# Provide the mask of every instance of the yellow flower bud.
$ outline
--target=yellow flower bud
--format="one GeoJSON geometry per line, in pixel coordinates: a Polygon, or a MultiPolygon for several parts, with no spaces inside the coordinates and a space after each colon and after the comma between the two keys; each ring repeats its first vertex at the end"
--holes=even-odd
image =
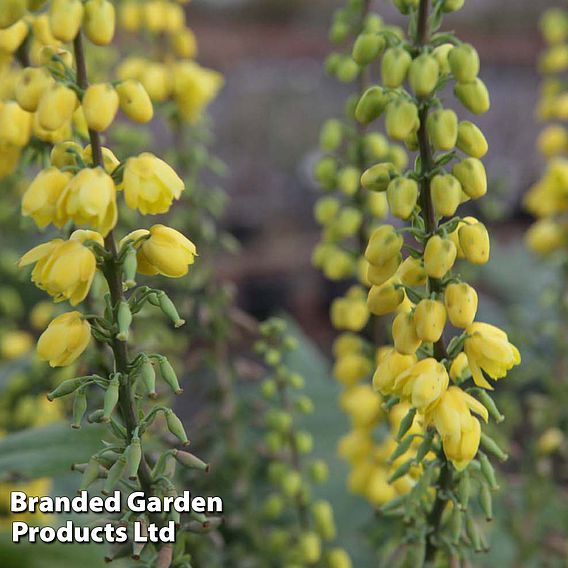
{"type": "Polygon", "coordinates": [[[398,256],[403,244],[403,238],[392,225],[387,224],[379,227],[372,233],[364,255],[370,264],[383,265],[390,259],[398,256]]]}
{"type": "Polygon", "coordinates": [[[150,153],[143,153],[137,157],[129,158],[126,163],[124,170],[123,183],[125,200],[128,207],[139,210],[143,214],[155,214],[164,213],[168,211],[174,199],[179,199],[182,192],[185,188],[184,183],[175,172],[167,163],[150,153]]]}
{"type": "Polygon", "coordinates": [[[349,354],[359,353],[363,350],[364,344],[362,338],[355,334],[351,333],[342,333],[337,337],[333,343],[333,347],[332,349],[334,357],[339,358],[349,354]]]}
{"type": "Polygon", "coordinates": [[[50,155],[50,163],[56,168],[63,168],[69,166],[73,166],[77,164],[77,156],[81,156],[83,153],[83,148],[76,142],[68,141],[57,143],[53,148],[50,155]]]}
{"type": "Polygon", "coordinates": [[[383,56],[381,67],[381,79],[383,84],[389,88],[398,88],[404,83],[408,70],[412,62],[412,58],[408,52],[401,47],[393,47],[386,50],[383,56]]]}
{"type": "Polygon", "coordinates": [[[356,193],[360,186],[361,173],[359,169],[353,166],[347,166],[339,170],[337,177],[337,185],[339,190],[347,196],[352,196],[356,193]]]}
{"type": "Polygon", "coordinates": [[[343,126],[340,120],[334,119],[330,119],[324,123],[321,129],[319,139],[320,148],[325,152],[333,152],[340,146],[343,138],[343,126]]]}
{"type": "Polygon", "coordinates": [[[431,141],[435,149],[447,151],[452,150],[456,144],[458,135],[458,119],[456,114],[453,110],[445,109],[439,109],[429,114],[427,121],[427,130],[431,141]]]}
{"type": "Polygon", "coordinates": [[[418,195],[418,184],[414,179],[399,177],[391,181],[387,190],[387,196],[389,207],[393,215],[401,219],[408,219],[416,206],[418,195]]]}
{"type": "Polygon", "coordinates": [[[0,0],[0,30],[3,30],[13,25],[25,15],[27,10],[27,5],[25,0],[0,0]]]}
{"type": "Polygon", "coordinates": [[[155,224],[148,230],[139,230],[126,236],[121,242],[121,246],[130,239],[148,235],[148,238],[137,244],[138,252],[137,257],[139,273],[147,275],[161,274],[173,278],[178,278],[187,274],[189,266],[193,264],[197,255],[196,247],[193,243],[178,231],[160,224],[155,224]]]}
{"type": "Polygon", "coordinates": [[[179,57],[191,59],[196,57],[198,52],[197,41],[193,32],[189,28],[181,30],[174,34],[171,38],[172,46],[175,52],[179,57]]]}
{"type": "Polygon", "coordinates": [[[448,55],[448,60],[451,71],[458,83],[468,83],[472,82],[476,79],[479,72],[480,64],[479,57],[476,50],[472,45],[463,43],[453,48],[448,55]]]}
{"type": "Polygon", "coordinates": [[[32,115],[28,112],[24,110],[14,101],[10,101],[4,102],[0,101],[0,123],[2,127],[0,130],[0,143],[21,148],[25,146],[30,139],[32,128],[32,115]]]}
{"type": "Polygon", "coordinates": [[[442,8],[444,12],[453,12],[459,10],[464,6],[465,0],[443,0],[443,4],[442,8]]]}
{"type": "Polygon", "coordinates": [[[462,198],[462,187],[457,178],[449,174],[437,174],[430,180],[430,188],[431,196],[435,212],[439,216],[453,216],[461,202],[462,198]]]}
{"type": "Polygon", "coordinates": [[[414,354],[421,344],[422,340],[418,336],[416,332],[413,315],[410,313],[400,312],[394,319],[392,327],[392,332],[395,348],[400,353],[408,355],[414,354]]]}
{"type": "Polygon", "coordinates": [[[450,378],[455,382],[460,382],[471,376],[471,374],[466,354],[464,352],[460,352],[455,358],[452,362],[450,369],[450,378]]]}
{"type": "Polygon", "coordinates": [[[448,387],[449,379],[445,366],[433,358],[426,358],[416,363],[403,372],[395,379],[394,392],[409,400],[414,407],[423,412],[427,412],[443,395],[448,387]]]}
{"type": "Polygon", "coordinates": [[[410,256],[408,256],[401,265],[398,271],[398,275],[404,285],[411,287],[420,286],[424,285],[427,280],[427,275],[421,260],[410,256]]]}
{"type": "Polygon", "coordinates": [[[125,30],[129,32],[134,32],[140,29],[142,14],[141,10],[142,6],[135,0],[130,0],[120,4],[119,18],[120,26],[125,30]]]}
{"type": "Polygon", "coordinates": [[[388,482],[388,473],[383,469],[375,467],[370,472],[365,484],[364,495],[373,505],[378,506],[384,505],[396,497],[397,493],[393,485],[388,482]]]}
{"type": "Polygon", "coordinates": [[[35,112],[39,104],[42,95],[54,82],[54,80],[49,72],[43,67],[37,68],[29,67],[23,70],[16,85],[15,94],[16,100],[23,109],[29,112],[35,112]]]}
{"type": "Polygon", "coordinates": [[[48,361],[51,367],[67,366],[74,362],[83,352],[87,347],[90,341],[91,335],[91,328],[89,323],[82,318],[82,314],[77,311],[72,311],[56,317],[49,325],[40,337],[38,341],[37,348],[38,355],[41,360],[48,361]]]}
{"type": "Polygon", "coordinates": [[[492,390],[492,386],[484,377],[482,371],[486,372],[492,379],[496,380],[505,377],[508,371],[514,366],[519,364],[521,360],[519,350],[508,341],[507,334],[498,328],[489,324],[478,322],[474,322],[466,328],[467,337],[464,343],[464,351],[467,357],[474,382],[477,386],[492,390]]]}
{"type": "Polygon", "coordinates": [[[385,128],[388,135],[393,139],[403,141],[413,132],[417,130],[419,126],[418,110],[415,104],[405,99],[400,98],[389,103],[386,110],[385,128]]]}
{"type": "Polygon", "coordinates": [[[49,18],[50,28],[55,38],[65,43],[71,42],[76,36],[80,29],[83,17],[83,5],[81,0],[52,0],[49,9],[49,18]]]}
{"type": "Polygon", "coordinates": [[[321,555],[321,541],[319,536],[314,532],[304,532],[300,538],[299,544],[303,561],[307,564],[314,564],[320,561],[321,555]]]}
{"type": "Polygon", "coordinates": [[[487,88],[483,82],[477,78],[473,82],[456,84],[454,90],[455,95],[464,106],[466,108],[475,114],[482,114],[488,111],[490,107],[490,100],[487,88]]]}
{"type": "Polygon", "coordinates": [[[540,436],[537,442],[537,448],[540,454],[549,455],[554,453],[564,444],[565,436],[564,434],[559,428],[549,428],[540,436]]]}
{"type": "Polygon", "coordinates": [[[540,30],[546,41],[551,44],[560,43],[564,41],[568,35],[568,24],[565,11],[562,7],[547,9],[542,16],[539,24],[540,30]]]}
{"type": "Polygon", "coordinates": [[[374,33],[361,33],[356,39],[353,46],[352,55],[354,61],[361,66],[370,64],[376,59],[384,48],[385,44],[385,39],[381,36],[374,33]]]}
{"type": "Polygon", "coordinates": [[[5,29],[0,29],[0,53],[12,54],[18,49],[25,39],[28,33],[28,26],[25,21],[21,20],[5,29]]]}
{"type": "Polygon", "coordinates": [[[371,313],[375,315],[384,315],[395,311],[400,304],[405,300],[405,293],[403,289],[395,286],[395,282],[391,279],[380,286],[372,286],[368,294],[367,305],[371,313]]]}
{"type": "Polygon", "coordinates": [[[387,188],[392,178],[399,174],[393,163],[388,162],[376,164],[364,172],[361,177],[361,185],[366,189],[372,191],[385,191],[387,188]]]}
{"type": "Polygon", "coordinates": [[[61,128],[71,120],[73,113],[78,102],[77,96],[73,90],[60,83],[55,83],[49,87],[42,95],[37,109],[39,125],[46,130],[55,131],[61,128]]]}
{"type": "Polygon", "coordinates": [[[327,556],[327,560],[330,568],[353,568],[352,562],[348,554],[344,549],[338,548],[334,548],[329,551],[327,556]]]}
{"type": "Polygon", "coordinates": [[[393,349],[390,350],[379,363],[373,378],[373,389],[380,391],[383,395],[392,394],[396,378],[403,372],[415,364],[417,360],[415,353],[408,355],[404,355],[393,349]]]}
{"type": "MultiPolygon", "coordinates": [[[[102,150],[103,166],[105,171],[110,175],[116,168],[120,163],[114,154],[110,149],[106,147],[102,147],[101,150],[102,150]]],[[[82,152],[83,158],[86,164],[93,165],[92,147],[89,143],[82,152]]],[[[121,186],[116,188],[121,191],[122,187],[121,186]]]]}
{"type": "Polygon", "coordinates": [[[112,178],[100,167],[86,168],[77,173],[66,186],[57,203],[57,213],[58,221],[62,223],[71,220],[78,225],[86,224],[93,228],[99,230],[105,237],[116,224],[117,220],[116,189],[112,178]]]}
{"type": "Polygon", "coordinates": [[[457,249],[452,240],[443,238],[438,235],[434,235],[427,242],[424,252],[424,268],[429,277],[439,279],[443,278],[446,274],[453,266],[455,262],[457,254],[457,249]]]}
{"type": "Polygon", "coordinates": [[[541,154],[548,158],[565,153],[568,148],[568,133],[564,127],[559,125],[550,125],[543,130],[539,136],[537,144],[541,154]]]}
{"type": "Polygon", "coordinates": [[[322,225],[328,225],[335,219],[339,211],[341,204],[338,198],[329,196],[318,198],[314,207],[314,216],[317,222],[322,225]]]}
{"type": "Polygon", "coordinates": [[[399,266],[402,261],[402,256],[399,252],[399,254],[389,258],[385,263],[380,265],[376,264],[368,264],[367,278],[369,283],[378,286],[382,284],[392,277],[396,273],[399,266]]]}
{"type": "Polygon", "coordinates": [[[30,322],[34,329],[43,329],[49,322],[54,313],[55,308],[52,302],[48,301],[37,302],[33,308],[30,314],[30,322]]]}
{"type": "Polygon", "coordinates": [[[388,214],[388,204],[385,192],[380,193],[378,192],[369,192],[366,197],[366,204],[369,211],[372,216],[377,219],[384,219],[388,214]]]}
{"type": "Polygon", "coordinates": [[[21,149],[17,147],[5,145],[0,145],[0,180],[12,174],[18,166],[20,159],[21,149]]]}
{"type": "Polygon", "coordinates": [[[171,95],[172,89],[172,82],[170,72],[165,64],[148,62],[142,71],[139,78],[141,82],[152,101],[159,102],[163,102],[171,95]]]}
{"type": "Polygon", "coordinates": [[[376,424],[381,415],[382,410],[381,405],[382,400],[380,396],[374,392],[371,386],[366,384],[358,384],[344,391],[340,398],[340,406],[351,418],[355,427],[363,427],[367,428],[376,424]]]}
{"type": "Polygon", "coordinates": [[[127,79],[119,84],[116,88],[119,98],[120,109],[132,120],[136,122],[143,123],[149,122],[153,116],[153,106],[150,98],[143,86],[139,81],[132,79],[127,79]]]}
{"type": "Polygon", "coordinates": [[[56,239],[33,248],[20,259],[19,267],[35,264],[31,278],[38,288],[44,290],[53,297],[55,302],[69,300],[72,306],[84,300],[88,293],[96,271],[96,258],[93,252],[82,243],[88,240],[93,240],[103,246],[103,240],[101,235],[93,231],[79,231],[74,232],[68,241],[56,239]]]}
{"type": "Polygon", "coordinates": [[[362,124],[368,124],[383,114],[384,111],[392,97],[384,91],[385,90],[377,85],[372,86],[374,87],[369,87],[361,96],[355,108],[355,118],[362,124]]]}
{"type": "Polygon", "coordinates": [[[414,319],[417,336],[426,342],[433,343],[437,342],[441,338],[446,322],[446,311],[443,303],[436,300],[425,299],[420,301],[416,307],[414,315],[414,319]]]}
{"type": "Polygon", "coordinates": [[[39,53],[39,64],[45,66],[50,70],[60,74],[64,73],[66,68],[72,69],[73,63],[73,56],[70,51],[50,45],[42,47],[39,53]]]}
{"type": "Polygon", "coordinates": [[[343,356],[336,360],[333,370],[334,377],[346,387],[351,387],[363,379],[369,376],[372,370],[371,362],[363,355],[355,353],[343,356]]]}
{"type": "Polygon", "coordinates": [[[117,112],[119,104],[119,96],[110,83],[91,84],[87,89],[83,97],[82,104],[83,110],[88,128],[97,132],[101,132],[107,129],[113,121],[117,112]]]}
{"type": "Polygon", "coordinates": [[[56,167],[50,167],[39,172],[27,189],[22,200],[22,215],[32,217],[39,228],[45,228],[50,222],[60,227],[64,224],[57,221],[57,203],[59,198],[72,176],[69,172],[60,172],[56,167]]]}
{"type": "Polygon", "coordinates": [[[61,42],[54,37],[51,30],[49,22],[49,17],[47,13],[44,13],[35,17],[32,22],[32,29],[34,38],[43,46],[48,46],[57,47],[61,45],[61,42]]]}
{"type": "Polygon", "coordinates": [[[367,323],[369,319],[369,312],[366,303],[365,293],[358,287],[354,287],[349,290],[347,297],[336,298],[332,303],[330,313],[331,320],[333,325],[336,329],[343,329],[351,331],[360,331],[367,323]],[[356,295],[352,294],[356,291],[356,295]]]}
{"type": "Polygon", "coordinates": [[[421,54],[412,61],[408,71],[408,78],[411,89],[418,97],[429,95],[435,88],[439,77],[439,66],[435,57],[428,54],[421,54]]]}
{"type": "Polygon", "coordinates": [[[22,331],[10,331],[0,336],[0,357],[5,360],[12,360],[20,358],[30,350],[33,344],[33,338],[29,333],[22,331]]]}
{"type": "Polygon", "coordinates": [[[478,304],[478,297],[474,288],[465,283],[452,283],[447,286],[445,290],[444,297],[445,305],[449,319],[452,325],[459,328],[465,328],[471,324],[475,318],[478,304]]]}
{"type": "Polygon", "coordinates": [[[463,190],[467,195],[473,199],[479,198],[486,194],[487,190],[487,178],[485,169],[482,162],[476,158],[466,158],[453,166],[452,173],[460,182],[463,190]]]}
{"type": "Polygon", "coordinates": [[[553,219],[544,218],[537,221],[529,228],[526,234],[526,241],[529,248],[535,252],[545,255],[555,251],[565,246],[567,234],[566,228],[553,219]]]}
{"type": "Polygon", "coordinates": [[[481,158],[488,152],[488,143],[480,129],[474,124],[468,121],[461,121],[458,126],[458,130],[457,147],[463,152],[474,158],[481,158]]]}
{"type": "Polygon", "coordinates": [[[439,46],[434,49],[433,54],[437,61],[438,62],[440,75],[448,75],[451,71],[448,60],[448,56],[450,51],[454,48],[453,44],[446,43],[439,46]]]}
{"type": "Polygon", "coordinates": [[[474,264],[484,264],[489,260],[490,246],[489,235],[484,225],[479,222],[471,224],[465,224],[459,228],[459,241],[465,257],[468,261],[474,264]]]}
{"type": "Polygon", "coordinates": [[[87,0],[84,6],[84,13],[83,28],[86,35],[90,41],[96,45],[104,46],[110,44],[114,36],[115,26],[115,9],[112,3],[108,0],[87,0]]]}
{"type": "Polygon", "coordinates": [[[389,152],[389,144],[387,138],[382,134],[378,132],[372,132],[365,135],[363,141],[365,151],[369,156],[372,159],[382,160],[386,158],[389,152]]]}

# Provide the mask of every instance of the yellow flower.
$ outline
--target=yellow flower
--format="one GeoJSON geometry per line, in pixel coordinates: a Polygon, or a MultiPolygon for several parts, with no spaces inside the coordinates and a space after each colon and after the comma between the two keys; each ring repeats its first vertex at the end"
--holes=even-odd
{"type": "Polygon", "coordinates": [[[11,360],[19,358],[28,352],[31,348],[33,344],[33,339],[31,335],[24,331],[10,331],[2,336],[0,342],[0,352],[3,359],[11,360]]]}
{"type": "Polygon", "coordinates": [[[149,237],[137,244],[138,252],[137,256],[138,270],[141,274],[150,275],[161,274],[168,277],[177,278],[184,276],[188,271],[188,267],[194,263],[197,252],[194,243],[176,230],[157,223],[148,230],[143,229],[132,232],[121,241],[121,245],[129,241],[145,236],[149,237]]]}
{"type": "Polygon", "coordinates": [[[82,243],[88,240],[93,240],[103,246],[103,239],[100,234],[93,231],[76,230],[67,241],[56,239],[33,248],[22,257],[19,263],[20,267],[35,263],[31,278],[38,288],[44,290],[53,297],[55,302],[63,301],[68,299],[73,306],[84,300],[88,293],[96,271],[96,259],[94,253],[82,243]]]}
{"type": "Polygon", "coordinates": [[[403,372],[412,366],[417,362],[416,354],[406,355],[401,354],[391,348],[388,353],[382,353],[382,357],[379,363],[373,378],[373,387],[377,390],[384,394],[392,394],[396,378],[403,372]]]}
{"type": "Polygon", "coordinates": [[[132,79],[127,79],[119,84],[116,88],[119,98],[120,109],[132,120],[136,122],[143,123],[149,122],[153,116],[153,106],[150,98],[144,87],[139,81],[132,79]]]}
{"type": "Polygon", "coordinates": [[[402,397],[409,399],[412,405],[421,411],[425,411],[433,405],[441,396],[448,387],[449,379],[447,372],[444,366],[433,358],[427,358],[420,361],[396,377],[393,389],[395,393],[399,393],[402,397]]]}
{"type": "Polygon", "coordinates": [[[116,91],[110,83],[91,84],[86,90],[82,100],[83,111],[87,124],[89,128],[98,132],[102,132],[110,126],[114,119],[118,110],[119,104],[119,96],[116,91]]]}
{"type": "Polygon", "coordinates": [[[57,214],[61,223],[71,220],[77,224],[86,224],[100,231],[105,237],[116,224],[117,220],[116,189],[112,178],[100,167],[83,169],[72,178],[65,188],[57,203],[57,214]]]}
{"type": "Polygon", "coordinates": [[[496,380],[505,377],[508,371],[514,366],[520,364],[521,358],[518,349],[508,341],[507,334],[498,328],[487,323],[475,322],[466,328],[467,337],[464,343],[464,350],[467,357],[474,382],[477,386],[492,390],[493,388],[485,378],[482,371],[486,372],[491,378],[496,380]]]}
{"type": "Polygon", "coordinates": [[[134,209],[138,208],[142,214],[155,214],[164,213],[168,211],[174,199],[178,199],[184,189],[184,183],[175,172],[167,163],[150,153],[143,153],[137,157],[129,158],[124,169],[123,186],[126,203],[129,207],[134,209]]]}
{"type": "Polygon", "coordinates": [[[475,456],[479,446],[481,429],[479,421],[471,414],[472,410],[488,422],[488,411],[481,403],[458,387],[450,386],[441,397],[439,401],[427,415],[427,421],[434,424],[442,439],[444,452],[458,470],[463,470],[475,456]]]}
{"type": "Polygon", "coordinates": [[[37,348],[38,355],[42,360],[48,361],[51,367],[67,366],[74,362],[83,352],[87,347],[90,341],[91,335],[91,327],[89,323],[82,318],[82,314],[77,311],[72,311],[56,317],[50,324],[40,337],[38,341],[37,348]]]}
{"type": "Polygon", "coordinates": [[[175,66],[174,71],[174,92],[176,101],[179,105],[180,111],[184,119],[189,122],[196,122],[200,117],[204,109],[217,94],[224,82],[222,77],[218,72],[204,68],[192,61],[185,61],[175,66]]]}
{"type": "Polygon", "coordinates": [[[448,317],[453,326],[460,328],[465,328],[473,322],[476,314],[478,303],[478,297],[474,288],[465,283],[452,283],[447,286],[444,295],[445,306],[447,311],[448,317]]]}
{"type": "Polygon", "coordinates": [[[29,186],[24,195],[22,201],[22,214],[33,218],[38,227],[43,228],[52,222],[60,228],[64,223],[58,218],[57,211],[57,203],[59,198],[72,176],[70,173],[62,172],[54,167],[50,167],[43,170],[37,175],[29,186]]]}
{"type": "Polygon", "coordinates": [[[37,110],[38,116],[39,126],[44,129],[50,131],[57,131],[67,123],[70,122],[78,101],[77,97],[74,91],[61,83],[54,83],[45,90],[40,99],[37,110]]]}
{"type": "Polygon", "coordinates": [[[114,36],[116,15],[114,5],[108,0],[88,0],[84,6],[84,11],[83,28],[89,40],[96,45],[102,46],[110,44],[114,36]]]}
{"type": "Polygon", "coordinates": [[[437,300],[426,299],[419,301],[414,313],[414,320],[417,336],[424,341],[434,343],[438,341],[443,333],[446,321],[446,310],[443,303],[437,300]]]}

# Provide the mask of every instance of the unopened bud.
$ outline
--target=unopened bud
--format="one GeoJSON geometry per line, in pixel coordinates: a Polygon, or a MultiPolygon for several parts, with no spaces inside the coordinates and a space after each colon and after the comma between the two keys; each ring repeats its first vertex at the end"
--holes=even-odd
{"type": "Polygon", "coordinates": [[[167,409],[165,412],[166,421],[169,431],[181,441],[184,446],[189,445],[189,441],[182,422],[171,409],[167,409]]]}
{"type": "Polygon", "coordinates": [[[125,450],[124,454],[126,457],[126,469],[128,478],[133,481],[137,479],[138,471],[142,457],[142,452],[140,440],[139,436],[135,436],[125,450]]]}
{"type": "Polygon", "coordinates": [[[383,37],[377,34],[371,33],[363,33],[358,36],[353,45],[352,56],[355,62],[360,65],[367,65],[373,62],[378,57],[385,45],[385,41],[383,37]]]}
{"type": "Polygon", "coordinates": [[[115,374],[108,382],[104,397],[103,411],[103,415],[101,418],[101,422],[110,422],[112,414],[118,402],[119,397],[119,393],[120,379],[118,374],[115,374]]]}
{"type": "Polygon", "coordinates": [[[170,298],[164,293],[160,293],[158,296],[159,302],[159,306],[162,311],[166,316],[170,318],[176,328],[180,327],[185,324],[185,320],[180,317],[174,304],[170,298]]]}
{"type": "Polygon", "coordinates": [[[401,47],[394,47],[386,50],[381,63],[381,73],[382,83],[389,88],[398,88],[403,84],[412,60],[412,58],[408,52],[401,47]]]}
{"type": "Polygon", "coordinates": [[[121,300],[118,306],[117,315],[118,332],[117,337],[120,341],[125,341],[128,339],[129,331],[130,326],[132,322],[132,315],[127,301],[121,300]]]}
{"type": "Polygon", "coordinates": [[[166,357],[160,357],[159,361],[160,373],[163,379],[172,389],[176,395],[182,394],[183,390],[180,386],[177,376],[173,368],[166,357]]]}
{"type": "Polygon", "coordinates": [[[378,86],[372,86],[365,91],[359,100],[355,109],[355,117],[357,121],[363,124],[368,124],[377,118],[383,113],[391,99],[390,95],[386,93],[382,87],[378,86]]]}
{"type": "Polygon", "coordinates": [[[90,485],[99,478],[99,473],[100,463],[96,457],[91,457],[84,471],[79,488],[79,492],[82,491],[87,490],[90,485]]]}
{"type": "Polygon", "coordinates": [[[73,429],[80,429],[81,425],[81,421],[87,409],[87,403],[86,388],[80,387],[75,393],[73,404],[73,421],[71,425],[73,429]]]}
{"type": "Polygon", "coordinates": [[[188,452],[178,450],[174,450],[173,455],[177,461],[179,463],[183,466],[190,469],[194,469],[206,472],[209,472],[210,466],[196,456],[188,452]]]}
{"type": "Polygon", "coordinates": [[[386,110],[385,128],[387,133],[392,139],[402,141],[408,138],[410,134],[418,129],[419,125],[418,109],[416,105],[412,102],[403,98],[400,98],[389,103],[386,110]]]}
{"type": "Polygon", "coordinates": [[[102,492],[105,495],[111,495],[114,489],[118,482],[121,478],[123,474],[127,464],[127,460],[124,454],[121,454],[115,462],[110,469],[106,480],[105,481],[102,492]]]}

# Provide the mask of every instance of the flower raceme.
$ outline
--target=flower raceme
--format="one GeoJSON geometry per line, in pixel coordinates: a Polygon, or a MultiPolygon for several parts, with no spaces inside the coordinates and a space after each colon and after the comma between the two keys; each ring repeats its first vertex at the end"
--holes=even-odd
{"type": "Polygon", "coordinates": [[[187,274],[190,265],[194,263],[197,252],[195,244],[176,230],[157,223],[149,229],[139,229],[129,234],[121,241],[121,245],[132,242],[137,249],[138,272],[147,275],[154,275],[159,274],[173,278],[179,278],[187,274]]]}
{"type": "Polygon", "coordinates": [[[74,362],[83,352],[87,347],[90,341],[91,335],[91,328],[89,323],[83,318],[81,313],[77,311],[68,312],[56,317],[49,325],[38,340],[37,349],[38,354],[41,359],[49,362],[50,366],[54,367],[67,366],[74,362]]]}
{"type": "Polygon", "coordinates": [[[55,239],[33,248],[22,257],[19,263],[20,267],[35,263],[31,278],[38,288],[44,290],[53,297],[55,302],[69,300],[72,306],[84,300],[88,293],[96,271],[96,258],[91,249],[84,245],[84,241],[93,241],[103,246],[103,237],[95,231],[77,230],[71,235],[69,240],[55,239]]]}

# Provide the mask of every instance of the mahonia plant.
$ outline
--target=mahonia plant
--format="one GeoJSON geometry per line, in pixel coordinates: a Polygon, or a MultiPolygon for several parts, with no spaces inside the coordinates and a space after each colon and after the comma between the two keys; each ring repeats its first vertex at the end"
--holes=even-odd
{"type": "Polygon", "coordinates": [[[263,416],[265,432],[263,445],[268,463],[266,470],[268,479],[273,489],[265,498],[262,507],[263,519],[258,530],[268,533],[259,539],[260,549],[270,566],[315,566],[324,568],[351,568],[352,563],[349,555],[343,548],[331,545],[336,538],[336,529],[333,508],[328,500],[312,498],[312,484],[324,483],[329,476],[327,463],[320,459],[307,459],[313,451],[313,439],[311,434],[298,426],[299,415],[313,413],[314,404],[310,397],[300,392],[304,387],[304,378],[289,367],[286,360],[288,355],[298,347],[296,338],[288,334],[285,320],[274,318],[259,324],[260,338],[255,345],[256,351],[263,356],[270,372],[261,387],[263,396],[270,404],[263,416]]]}
{"type": "MultiPolygon", "coordinates": [[[[20,59],[26,67],[16,86],[14,104],[47,134],[46,139],[53,145],[47,162],[31,183],[22,198],[22,214],[31,217],[40,228],[51,225],[64,230],[66,234],[33,248],[20,259],[20,266],[34,265],[31,280],[56,301],[85,308],[65,312],[53,319],[37,342],[38,356],[53,367],[66,367],[78,361],[94,339],[100,349],[112,356],[109,370],[63,380],[48,396],[49,401],[73,395],[73,428],[80,428],[86,414],[89,422],[108,425],[112,439],[86,463],[74,464],[74,469],[82,473],[81,489],[85,490],[102,478],[104,495],[118,488],[127,491],[141,490],[148,495],[177,495],[174,479],[176,465],[206,471],[209,466],[195,456],[179,449],[166,449],[152,462],[144,443],[156,419],[161,418],[172,436],[184,447],[189,443],[183,423],[169,406],[145,403],[157,398],[156,373],[176,395],[182,392],[177,376],[168,359],[160,353],[132,352],[135,347],[129,344],[134,317],[147,305],[158,307],[176,328],[185,324],[172,301],[162,290],[136,284],[136,274],[174,278],[185,277],[197,254],[195,245],[176,229],[159,224],[133,231],[117,242],[114,230],[118,220],[118,192],[122,192],[126,206],[143,214],[166,213],[184,189],[184,183],[167,163],[148,152],[119,161],[110,149],[102,146],[102,136],[112,124],[119,109],[134,122],[145,123],[153,117],[153,105],[143,85],[135,80],[89,84],[83,38],[98,46],[110,46],[114,36],[115,8],[109,0],[52,0],[34,22],[42,21],[45,43],[39,46],[39,56],[34,66],[28,66],[37,33],[23,46],[31,48],[20,59]],[[88,296],[98,272],[106,283],[103,313],[93,313],[88,296]],[[82,116],[90,144],[84,149],[71,125],[74,115],[82,116]],[[89,401],[98,406],[103,408],[89,409],[89,401]],[[72,52],[64,47],[71,42],[72,52]]],[[[190,557],[181,546],[132,544],[132,548],[109,551],[107,562],[126,555],[158,568],[190,565],[190,557]]],[[[40,7],[12,0],[7,11],[2,5],[0,27],[9,31],[20,26],[22,17],[28,31],[27,12],[40,7]]],[[[183,527],[199,533],[221,520],[191,513],[192,518],[183,527]]],[[[173,520],[178,528],[182,525],[178,514],[173,512],[152,521],[173,520]]],[[[121,521],[149,521],[126,514],[121,521]]]]}
{"type": "MultiPolygon", "coordinates": [[[[568,68],[568,12],[562,8],[552,8],[544,12],[539,25],[547,47],[539,60],[539,70],[543,77],[537,115],[540,121],[547,123],[539,135],[537,144],[539,152],[546,161],[544,174],[530,189],[525,197],[525,209],[537,218],[528,230],[526,236],[527,246],[542,259],[559,268],[561,277],[553,289],[551,299],[559,307],[558,316],[560,329],[551,321],[547,322],[553,341],[554,353],[558,360],[545,387],[547,391],[546,412],[539,413],[540,418],[535,426],[541,431],[535,447],[541,456],[553,456],[565,450],[565,426],[568,419],[563,402],[566,396],[566,388],[561,384],[565,377],[566,354],[564,334],[568,313],[565,296],[568,276],[568,260],[565,253],[568,242],[567,207],[564,196],[568,188],[568,131],[565,124],[568,119],[568,93],[564,81],[564,75],[568,68]]],[[[537,460],[537,464],[544,465],[543,460],[537,460]]],[[[550,470],[550,462],[544,469],[550,470]]]]}
{"type": "Polygon", "coordinates": [[[394,5],[409,18],[408,34],[404,37],[380,31],[381,82],[364,92],[355,111],[370,121],[385,114],[385,129],[390,139],[404,142],[409,150],[418,152],[412,169],[404,171],[391,162],[382,161],[365,170],[360,181],[368,191],[385,193],[393,216],[407,223],[402,227],[384,223],[372,233],[365,252],[371,286],[366,303],[371,313],[379,316],[396,313],[392,327],[393,346],[381,348],[372,386],[385,397],[385,407],[402,402],[410,404],[410,410],[401,420],[397,436],[398,446],[390,460],[405,457],[390,478],[391,483],[407,474],[416,481],[407,493],[383,505],[383,512],[402,516],[408,524],[406,535],[408,560],[420,565],[439,559],[462,558],[469,548],[481,552],[489,547],[469,504],[471,488],[477,486],[480,505],[487,519],[492,517],[491,492],[497,488],[495,474],[486,452],[505,460],[506,454],[481,428],[480,420],[487,422],[490,416],[498,422],[503,419],[488,392],[494,388],[488,379],[499,380],[521,359],[518,351],[508,340],[506,333],[493,325],[475,321],[478,299],[475,289],[461,278],[454,265],[458,257],[478,266],[488,262],[490,245],[487,228],[475,218],[455,215],[460,203],[482,197],[487,191],[486,173],[481,159],[489,149],[484,135],[471,120],[459,120],[456,112],[443,106],[442,91],[452,81],[455,98],[472,114],[482,114],[490,108],[489,93],[479,74],[479,57],[474,47],[459,40],[454,34],[438,32],[445,14],[462,8],[464,0],[397,0],[394,5]]]}
{"type": "MultiPolygon", "coordinates": [[[[331,323],[340,333],[333,346],[334,364],[333,373],[344,389],[339,400],[341,409],[350,417],[352,430],[339,441],[338,452],[351,466],[348,485],[351,491],[366,498],[372,505],[379,506],[405,490],[408,481],[405,477],[390,485],[387,480],[398,464],[387,461],[395,446],[392,430],[396,433],[401,413],[393,410],[388,421],[381,407],[382,397],[362,380],[371,376],[375,363],[375,344],[381,329],[380,319],[369,312],[366,302],[367,292],[371,285],[367,277],[368,263],[363,256],[369,236],[379,221],[388,215],[387,196],[383,193],[365,191],[360,183],[361,173],[378,160],[386,160],[395,164],[398,169],[404,169],[408,162],[406,153],[401,145],[390,143],[382,133],[367,131],[368,111],[356,104],[369,87],[373,64],[384,43],[382,33],[403,37],[400,28],[384,25],[380,16],[370,11],[370,2],[352,0],[335,13],[330,32],[330,40],[344,47],[344,52],[335,51],[326,60],[326,71],[344,83],[356,82],[357,91],[348,98],[345,118],[327,120],[320,132],[320,148],[324,154],[315,166],[315,177],[326,194],[316,202],[314,213],[317,221],[322,225],[322,238],[314,252],[314,264],[330,279],[336,281],[358,279],[358,283],[349,287],[344,295],[333,300],[330,311],[331,323]],[[379,424],[382,434],[377,441],[374,431],[379,424]]],[[[404,412],[406,406],[403,402],[399,408],[404,412]]]]}

